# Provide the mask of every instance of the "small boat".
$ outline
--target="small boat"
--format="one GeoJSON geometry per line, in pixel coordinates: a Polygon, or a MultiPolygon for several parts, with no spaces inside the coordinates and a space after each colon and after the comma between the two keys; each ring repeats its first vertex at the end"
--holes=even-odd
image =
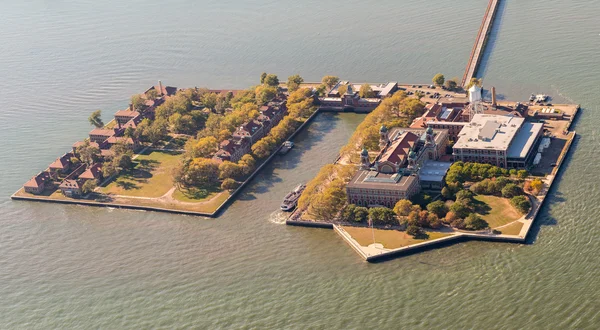
{"type": "Polygon", "coordinates": [[[542,103],[540,102],[545,102],[548,98],[548,96],[544,94],[538,94],[535,96],[536,102],[542,103]]]}
{"type": "Polygon", "coordinates": [[[294,144],[293,142],[289,141],[285,141],[280,149],[278,153],[282,155],[285,154],[286,154],[293,148],[294,144]]]}
{"type": "Polygon", "coordinates": [[[297,205],[298,200],[306,187],[306,186],[302,184],[296,187],[296,188],[286,195],[280,207],[282,211],[290,211],[294,209],[297,205]]]}
{"type": "Polygon", "coordinates": [[[536,99],[536,95],[532,93],[529,100],[532,102],[536,99]]]}

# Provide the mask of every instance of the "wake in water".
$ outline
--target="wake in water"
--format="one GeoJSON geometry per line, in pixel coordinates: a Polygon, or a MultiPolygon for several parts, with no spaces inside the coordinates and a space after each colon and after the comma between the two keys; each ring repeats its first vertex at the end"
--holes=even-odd
{"type": "Polygon", "coordinates": [[[269,221],[276,224],[285,224],[286,221],[289,216],[289,213],[278,210],[273,212],[272,212],[269,217],[269,221]]]}
{"type": "Polygon", "coordinates": [[[551,85],[550,87],[552,88],[554,92],[562,98],[573,104],[577,104],[578,103],[571,98],[567,96],[562,94],[555,85],[551,85]]]}

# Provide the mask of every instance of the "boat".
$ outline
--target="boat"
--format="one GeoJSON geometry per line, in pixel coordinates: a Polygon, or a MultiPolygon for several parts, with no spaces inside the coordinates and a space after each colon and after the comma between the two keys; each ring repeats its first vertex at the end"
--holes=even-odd
{"type": "Polygon", "coordinates": [[[294,144],[293,142],[289,141],[285,141],[280,149],[278,153],[282,155],[285,154],[286,154],[293,148],[294,144]]]}
{"type": "Polygon", "coordinates": [[[532,102],[536,99],[536,95],[532,93],[529,100],[532,102]]]}
{"type": "Polygon", "coordinates": [[[296,188],[286,195],[280,207],[282,211],[290,211],[294,209],[297,205],[298,200],[306,187],[304,184],[302,184],[296,187],[296,188]]]}

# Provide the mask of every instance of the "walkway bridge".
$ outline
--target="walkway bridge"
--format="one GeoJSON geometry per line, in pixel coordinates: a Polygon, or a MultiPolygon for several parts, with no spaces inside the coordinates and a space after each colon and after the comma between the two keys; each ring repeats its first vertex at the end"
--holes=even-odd
{"type": "Polygon", "coordinates": [[[477,38],[471,53],[461,85],[465,87],[476,74],[482,58],[489,33],[490,33],[500,0],[490,0],[481,25],[478,32],[477,38]]]}

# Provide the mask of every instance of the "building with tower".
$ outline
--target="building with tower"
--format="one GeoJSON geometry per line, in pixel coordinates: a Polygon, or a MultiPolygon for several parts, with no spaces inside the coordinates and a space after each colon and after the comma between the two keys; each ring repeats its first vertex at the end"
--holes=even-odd
{"type": "MultiPolygon", "coordinates": [[[[380,151],[375,158],[371,160],[367,149],[363,148],[360,155],[361,163],[360,169],[350,181],[346,188],[348,203],[364,206],[383,206],[392,207],[401,199],[407,199],[421,191],[419,175],[421,168],[426,162],[438,160],[445,153],[448,142],[448,135],[446,130],[402,128],[397,128],[390,130],[383,125],[380,129],[380,151]]],[[[427,189],[434,185],[428,184],[427,189]]]]}

